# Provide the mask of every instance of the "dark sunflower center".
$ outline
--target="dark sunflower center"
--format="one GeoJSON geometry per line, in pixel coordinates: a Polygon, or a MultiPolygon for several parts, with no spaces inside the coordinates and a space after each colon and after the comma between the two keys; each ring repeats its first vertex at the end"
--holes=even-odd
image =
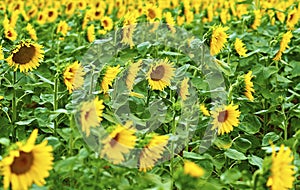
{"type": "Polygon", "coordinates": [[[115,137],[111,139],[110,143],[111,147],[113,147],[117,144],[120,137],[120,135],[118,132],[115,137]]]}
{"type": "Polygon", "coordinates": [[[22,46],[19,50],[18,52],[14,53],[12,59],[15,63],[20,64],[26,64],[30,62],[34,56],[35,55],[35,51],[36,51],[34,46],[30,45],[29,47],[25,46],[22,46]]]}
{"type": "Polygon", "coordinates": [[[103,23],[106,28],[108,25],[108,21],[106,20],[104,20],[103,23]]]}
{"type": "Polygon", "coordinates": [[[52,17],[54,15],[53,11],[49,11],[48,13],[48,17],[52,17]]]}
{"type": "Polygon", "coordinates": [[[155,81],[157,81],[161,80],[164,76],[165,72],[165,68],[161,65],[159,66],[157,66],[154,71],[153,69],[150,75],[151,79],[155,81]]]}
{"type": "Polygon", "coordinates": [[[11,31],[8,31],[8,37],[12,37],[13,35],[11,31]]]}
{"type": "Polygon", "coordinates": [[[155,11],[152,9],[148,9],[148,14],[151,19],[154,19],[156,16],[155,11]]]}
{"type": "Polygon", "coordinates": [[[228,116],[228,111],[226,110],[221,112],[220,112],[218,116],[218,121],[221,122],[225,122],[227,120],[228,116]]]}
{"type": "Polygon", "coordinates": [[[33,164],[34,157],[32,152],[27,153],[22,151],[20,152],[20,157],[15,157],[13,162],[10,167],[11,168],[11,172],[17,174],[17,175],[22,174],[23,174],[29,171],[33,164]]]}
{"type": "Polygon", "coordinates": [[[72,8],[73,4],[71,3],[70,3],[67,5],[67,9],[69,12],[72,8]]]}

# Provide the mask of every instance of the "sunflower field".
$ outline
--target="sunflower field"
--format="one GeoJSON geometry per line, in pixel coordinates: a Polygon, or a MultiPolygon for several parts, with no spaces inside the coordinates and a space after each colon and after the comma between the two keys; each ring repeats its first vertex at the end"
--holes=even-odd
{"type": "Polygon", "coordinates": [[[0,0],[0,146],[0,189],[27,190],[49,189],[142,190],[227,190],[236,189],[265,190],[300,190],[300,0],[294,0],[129,0],[0,0]]]}

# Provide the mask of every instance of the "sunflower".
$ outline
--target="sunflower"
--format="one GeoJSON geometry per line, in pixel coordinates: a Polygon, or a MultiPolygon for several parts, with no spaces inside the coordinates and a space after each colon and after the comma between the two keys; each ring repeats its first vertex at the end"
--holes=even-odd
{"type": "Polygon", "coordinates": [[[69,93],[72,93],[72,91],[80,88],[84,84],[84,80],[83,76],[85,75],[83,68],[80,63],[77,62],[79,61],[75,61],[74,63],[68,66],[65,70],[63,75],[64,77],[64,82],[67,87],[67,88],[69,91],[69,93]]]}
{"type": "Polygon", "coordinates": [[[113,21],[110,17],[106,16],[104,16],[103,18],[102,16],[101,23],[102,27],[103,25],[104,30],[109,31],[113,29],[113,21]]]}
{"type": "Polygon", "coordinates": [[[255,19],[254,20],[253,24],[251,26],[252,29],[256,30],[258,26],[259,27],[261,23],[261,21],[262,16],[260,10],[254,10],[255,19]]]}
{"type": "Polygon", "coordinates": [[[288,44],[291,40],[291,39],[293,36],[291,32],[292,31],[289,31],[285,33],[282,38],[280,44],[280,48],[276,54],[276,56],[272,59],[277,61],[280,60],[283,52],[288,48],[289,48],[288,44]]]}
{"type": "Polygon", "coordinates": [[[92,24],[88,27],[87,32],[87,38],[90,43],[94,41],[95,39],[95,31],[94,24],[92,24]]]}
{"type": "Polygon", "coordinates": [[[139,159],[139,170],[142,171],[146,172],[148,169],[152,169],[157,161],[158,160],[161,158],[164,151],[164,147],[167,145],[169,137],[164,135],[151,134],[152,136],[152,137],[148,144],[142,149],[139,159]]]}
{"type": "Polygon", "coordinates": [[[38,12],[38,8],[33,4],[32,4],[30,9],[26,12],[28,18],[32,18],[36,16],[38,12]]]}
{"type": "Polygon", "coordinates": [[[82,0],[78,2],[77,1],[77,6],[79,10],[85,10],[87,6],[87,2],[86,1],[82,1],[82,0]]]}
{"type": "Polygon", "coordinates": [[[187,98],[190,94],[189,93],[189,86],[188,81],[189,83],[189,78],[184,78],[181,83],[180,88],[179,94],[183,101],[187,99],[187,98]]]}
{"type": "Polygon", "coordinates": [[[173,26],[175,26],[175,22],[172,16],[171,12],[167,12],[163,14],[165,15],[164,16],[168,27],[171,32],[174,33],[176,32],[176,28],[173,26]]]}
{"type": "Polygon", "coordinates": [[[28,23],[26,27],[26,29],[28,33],[29,34],[31,39],[35,41],[37,41],[37,37],[36,32],[32,25],[29,23],[28,23]]]}
{"type": "Polygon", "coordinates": [[[0,61],[3,60],[4,60],[4,58],[3,49],[1,45],[0,48],[0,61]]]}
{"type": "Polygon", "coordinates": [[[293,176],[295,173],[295,169],[294,171],[295,166],[293,165],[292,164],[294,158],[291,154],[291,150],[288,146],[285,150],[285,146],[282,144],[278,153],[276,155],[276,151],[274,145],[271,147],[273,148],[272,155],[271,176],[269,177],[266,185],[272,189],[270,190],[284,190],[291,189],[293,186],[293,182],[295,181],[295,177],[293,176]]]}
{"type": "Polygon", "coordinates": [[[8,189],[10,185],[12,190],[19,190],[21,189],[26,190],[34,183],[39,186],[42,186],[46,183],[45,178],[49,176],[49,172],[52,168],[53,162],[52,147],[47,145],[47,141],[42,142],[41,144],[35,145],[35,142],[38,134],[38,130],[36,128],[31,134],[27,142],[17,142],[14,150],[10,151],[8,156],[1,160],[0,165],[1,172],[4,177],[3,182],[4,189],[8,189]]]}
{"type": "Polygon", "coordinates": [[[297,11],[297,10],[295,7],[293,10],[289,11],[287,18],[286,24],[288,29],[291,30],[293,30],[295,25],[298,23],[299,17],[297,11]]]}
{"type": "Polygon", "coordinates": [[[54,8],[48,8],[44,10],[44,14],[48,17],[46,18],[47,22],[48,22],[50,23],[55,21],[57,19],[58,15],[58,11],[54,8]]]}
{"type": "Polygon", "coordinates": [[[16,31],[13,27],[9,26],[10,27],[5,28],[4,32],[5,36],[5,38],[10,39],[8,40],[14,41],[16,40],[18,35],[16,31]]]}
{"type": "Polygon", "coordinates": [[[43,46],[40,45],[36,43],[28,41],[21,41],[11,53],[11,54],[6,60],[11,67],[15,67],[15,71],[19,68],[21,73],[22,72],[26,72],[31,71],[39,66],[41,61],[43,60],[44,56],[43,46]]]}
{"type": "Polygon", "coordinates": [[[240,56],[244,56],[244,57],[248,55],[246,55],[247,49],[245,48],[245,44],[238,38],[236,38],[234,45],[235,49],[240,56]]]}
{"type": "Polygon", "coordinates": [[[226,31],[230,28],[227,27],[217,26],[213,28],[213,30],[212,35],[210,43],[210,53],[212,56],[217,54],[222,50],[225,45],[225,44],[227,41],[228,36],[225,31],[226,31]]]}
{"type": "Polygon", "coordinates": [[[103,104],[103,100],[99,100],[97,96],[94,100],[88,101],[83,103],[81,107],[80,114],[81,127],[83,132],[85,132],[87,137],[90,135],[90,128],[99,126],[102,120],[101,116],[102,118],[103,109],[105,108],[103,104]]]}
{"type": "Polygon", "coordinates": [[[129,66],[128,73],[126,79],[126,85],[129,91],[132,91],[133,89],[134,81],[137,75],[139,70],[140,70],[140,67],[142,63],[142,60],[137,61],[139,62],[134,63],[129,66]]]}
{"type": "Polygon", "coordinates": [[[167,58],[164,60],[160,60],[154,65],[152,65],[148,73],[147,74],[147,79],[152,90],[158,90],[163,91],[165,87],[170,86],[171,82],[171,80],[175,74],[174,71],[175,70],[169,62],[167,58]]]}
{"type": "Polygon", "coordinates": [[[252,91],[254,94],[255,90],[253,88],[253,82],[252,84],[251,80],[253,76],[252,75],[252,71],[249,71],[244,77],[245,87],[246,91],[245,92],[245,96],[251,101],[255,100],[254,99],[253,94],[252,96],[252,91]]]}
{"type": "Polygon", "coordinates": [[[147,19],[149,22],[153,22],[156,18],[161,19],[162,11],[160,8],[153,4],[150,3],[146,5],[144,9],[144,12],[147,17],[147,19]]]}
{"type": "Polygon", "coordinates": [[[57,28],[56,33],[59,34],[59,32],[62,36],[66,36],[69,29],[69,26],[67,22],[65,21],[63,21],[61,20],[58,25],[57,28]]]}
{"type": "Polygon", "coordinates": [[[231,104],[226,106],[224,105],[221,106],[216,108],[215,110],[211,111],[211,113],[213,120],[212,124],[213,124],[212,130],[215,129],[219,130],[218,131],[218,135],[223,135],[224,133],[228,133],[232,131],[233,131],[233,126],[237,127],[239,123],[240,110],[239,112],[238,107],[239,106],[231,104]]]}
{"type": "Polygon", "coordinates": [[[184,24],[185,20],[185,16],[183,15],[184,16],[180,16],[178,15],[176,19],[178,27],[179,26],[180,26],[184,24]]]}
{"type": "Polygon", "coordinates": [[[112,83],[113,81],[117,76],[121,70],[120,65],[116,65],[118,66],[112,67],[109,66],[106,71],[105,75],[102,80],[101,87],[103,91],[104,94],[108,92],[109,88],[109,86],[112,86],[112,83]]]}
{"type": "Polygon", "coordinates": [[[203,103],[199,105],[201,106],[199,107],[201,112],[204,114],[202,115],[209,116],[210,116],[210,114],[205,105],[203,103]]]}
{"type": "Polygon", "coordinates": [[[93,10],[87,10],[85,13],[82,24],[82,29],[84,30],[89,22],[90,21],[94,20],[93,19],[93,10]]]}
{"type": "Polygon", "coordinates": [[[136,26],[137,14],[136,12],[131,12],[133,13],[127,13],[124,17],[123,25],[122,30],[122,38],[121,43],[126,44],[124,45],[129,45],[131,49],[134,45],[133,38],[133,34],[135,30],[136,26]]]}
{"type": "Polygon", "coordinates": [[[36,20],[39,25],[42,25],[46,23],[47,17],[44,12],[41,11],[37,13],[37,19],[36,20]]]}
{"type": "Polygon", "coordinates": [[[70,0],[66,3],[65,10],[65,14],[69,16],[73,15],[74,11],[75,13],[76,7],[76,2],[75,2],[71,0],[70,0]]]}
{"type": "Polygon", "coordinates": [[[199,167],[198,165],[191,161],[186,160],[185,162],[184,160],[184,173],[189,175],[193,177],[200,177],[204,175],[204,171],[203,168],[199,167]]]}
{"type": "Polygon", "coordinates": [[[135,131],[132,129],[120,125],[116,125],[118,126],[115,126],[113,131],[109,134],[107,138],[106,138],[102,141],[103,145],[104,145],[100,155],[103,159],[105,157],[114,164],[119,164],[125,160],[124,155],[129,153],[130,150],[134,148],[136,140],[136,136],[134,135],[135,131]]]}

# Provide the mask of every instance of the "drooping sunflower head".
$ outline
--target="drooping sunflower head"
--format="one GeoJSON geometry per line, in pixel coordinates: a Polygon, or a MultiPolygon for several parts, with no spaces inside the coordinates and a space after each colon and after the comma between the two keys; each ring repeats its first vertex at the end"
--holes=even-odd
{"type": "Polygon", "coordinates": [[[38,186],[42,186],[46,183],[45,178],[49,176],[49,172],[52,168],[53,162],[52,147],[47,145],[47,141],[42,142],[41,144],[35,145],[36,138],[39,130],[35,129],[30,136],[26,143],[22,142],[17,142],[13,150],[10,151],[8,156],[4,158],[0,161],[0,167],[1,173],[4,177],[3,182],[4,189],[8,189],[10,185],[12,190],[27,189],[34,183],[38,185],[38,186]]]}
{"type": "Polygon", "coordinates": [[[222,50],[225,45],[226,41],[227,43],[228,34],[227,36],[226,32],[229,28],[228,27],[216,26],[213,30],[211,39],[210,44],[210,53],[212,56],[217,54],[222,50]]]}
{"type": "Polygon", "coordinates": [[[11,53],[9,57],[6,60],[10,66],[15,68],[15,70],[20,69],[20,72],[27,72],[37,68],[40,64],[44,57],[44,53],[43,46],[40,45],[36,43],[28,41],[21,41],[11,53]]]}
{"type": "Polygon", "coordinates": [[[184,173],[189,175],[193,177],[200,177],[204,175],[204,171],[203,168],[200,167],[195,163],[191,161],[187,160],[185,161],[184,162],[184,173]]]}
{"type": "Polygon", "coordinates": [[[73,90],[79,89],[84,83],[84,79],[83,77],[85,73],[81,64],[77,62],[79,61],[75,61],[75,62],[67,67],[64,72],[64,82],[67,87],[67,88],[69,91],[70,94],[73,90]]]}
{"type": "Polygon", "coordinates": [[[171,81],[173,77],[175,74],[175,69],[171,63],[170,64],[167,58],[164,60],[159,60],[154,66],[153,64],[147,74],[147,79],[150,86],[152,90],[158,90],[163,91],[165,87],[169,86],[171,85],[171,81]]]}
{"type": "Polygon", "coordinates": [[[244,78],[245,86],[245,96],[251,101],[255,100],[254,99],[253,95],[251,94],[255,92],[254,88],[253,90],[253,86],[254,86],[252,81],[251,80],[253,76],[252,75],[252,71],[250,71],[246,74],[245,74],[244,78]]]}
{"type": "Polygon", "coordinates": [[[218,133],[218,135],[223,135],[224,133],[228,133],[232,131],[233,131],[233,126],[237,127],[239,123],[239,120],[240,112],[238,109],[238,105],[228,104],[230,105],[223,105],[216,108],[214,109],[216,110],[211,111],[211,114],[213,119],[212,123],[213,125],[212,130],[215,129],[217,129],[218,133]]]}
{"type": "Polygon", "coordinates": [[[234,45],[236,51],[240,56],[244,56],[244,57],[248,55],[246,55],[247,49],[245,47],[245,45],[242,41],[241,39],[237,38],[236,39],[234,45]]]}

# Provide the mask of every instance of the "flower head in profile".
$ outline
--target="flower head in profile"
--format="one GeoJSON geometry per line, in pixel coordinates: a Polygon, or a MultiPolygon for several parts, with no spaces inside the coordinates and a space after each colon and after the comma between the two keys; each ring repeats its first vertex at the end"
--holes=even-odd
{"type": "Polygon", "coordinates": [[[101,89],[102,89],[104,94],[108,92],[109,88],[109,86],[112,86],[112,83],[117,76],[121,70],[120,65],[118,65],[114,67],[109,66],[106,70],[106,72],[102,80],[101,85],[101,89]]]}
{"type": "Polygon", "coordinates": [[[49,177],[49,172],[53,166],[53,162],[52,147],[47,145],[47,141],[44,141],[40,144],[34,145],[38,134],[38,129],[34,129],[29,138],[26,142],[17,142],[13,150],[10,150],[9,154],[0,161],[0,173],[4,176],[3,181],[3,185],[4,189],[8,189],[11,185],[11,190],[27,190],[34,183],[39,186],[42,186],[46,183],[45,178],[49,177]]]}
{"type": "Polygon", "coordinates": [[[100,155],[102,158],[106,158],[114,164],[119,164],[125,160],[124,155],[129,154],[130,150],[134,148],[136,141],[136,136],[134,135],[135,131],[127,126],[118,125],[116,126],[115,126],[113,131],[102,141],[103,145],[103,148],[100,155]]]}
{"type": "Polygon", "coordinates": [[[204,114],[202,115],[209,116],[210,116],[210,114],[204,103],[203,103],[201,104],[200,105],[200,111],[204,114]]]}
{"type": "Polygon", "coordinates": [[[184,173],[193,177],[200,177],[204,175],[204,171],[203,168],[199,167],[198,165],[191,161],[187,160],[185,160],[184,163],[184,173]]]}
{"type": "Polygon", "coordinates": [[[69,26],[66,21],[61,20],[58,25],[56,31],[57,34],[61,34],[62,36],[66,36],[69,29],[69,26]]]}
{"type": "Polygon", "coordinates": [[[29,34],[31,39],[35,41],[37,41],[37,37],[36,32],[32,25],[29,23],[28,23],[26,27],[26,29],[28,33],[29,34]]]}
{"type": "Polygon", "coordinates": [[[131,64],[129,67],[128,72],[126,79],[126,85],[129,91],[132,91],[133,90],[134,80],[135,80],[138,73],[140,69],[141,63],[142,65],[142,60],[140,60],[136,62],[131,64]]]}
{"type": "Polygon", "coordinates": [[[250,71],[246,74],[245,74],[244,78],[245,86],[245,96],[251,101],[255,100],[254,99],[253,95],[251,94],[255,92],[255,90],[253,88],[254,84],[253,86],[253,82],[251,82],[252,76],[253,78],[252,73],[252,71],[250,71]]]}
{"type": "Polygon", "coordinates": [[[44,53],[43,46],[40,45],[36,43],[28,41],[21,41],[11,53],[9,57],[6,60],[10,66],[15,68],[15,70],[20,69],[20,72],[27,72],[37,68],[40,64],[44,57],[44,53]]]}
{"type": "Polygon", "coordinates": [[[187,99],[187,98],[190,94],[189,93],[189,86],[188,81],[189,83],[189,78],[184,78],[181,83],[179,94],[183,101],[187,99]]]}
{"type": "Polygon", "coordinates": [[[85,132],[86,136],[88,137],[90,134],[90,128],[99,126],[101,121],[102,121],[102,114],[104,109],[103,100],[99,100],[97,96],[94,100],[87,101],[85,102],[81,105],[80,114],[81,127],[83,132],[85,132]]]}
{"type": "Polygon", "coordinates": [[[262,14],[261,16],[261,11],[259,10],[254,10],[255,19],[254,20],[253,24],[251,26],[254,30],[258,29],[256,28],[260,26],[261,22],[262,14]]]}
{"type": "Polygon", "coordinates": [[[87,29],[87,38],[89,43],[94,42],[95,38],[95,29],[94,24],[91,24],[87,29]]]}
{"type": "Polygon", "coordinates": [[[280,60],[283,52],[288,48],[289,48],[288,44],[291,40],[291,39],[293,36],[291,32],[292,31],[290,31],[286,32],[285,34],[283,34],[280,44],[280,48],[277,53],[273,60],[277,60],[276,61],[280,60]]]}
{"type": "Polygon", "coordinates": [[[228,27],[216,26],[213,29],[212,35],[210,43],[210,53],[212,56],[217,54],[224,48],[226,41],[227,43],[228,34],[227,36],[226,32],[229,28],[228,27]]]}
{"type": "Polygon", "coordinates": [[[271,147],[273,148],[272,155],[271,173],[270,177],[269,177],[266,185],[272,189],[270,190],[287,190],[292,188],[293,186],[293,182],[295,181],[295,177],[292,175],[296,174],[294,168],[296,167],[292,164],[294,157],[293,159],[292,153],[289,147],[286,148],[283,144],[282,144],[278,153],[277,154],[274,145],[271,147]]]}
{"type": "Polygon", "coordinates": [[[168,27],[171,32],[174,33],[176,32],[176,28],[173,26],[175,26],[175,22],[173,17],[172,16],[171,12],[168,12],[164,13],[164,16],[168,27]]]}
{"type": "Polygon", "coordinates": [[[234,126],[237,127],[239,123],[239,120],[240,112],[238,109],[238,105],[228,104],[230,105],[223,105],[216,108],[214,109],[216,110],[211,111],[211,113],[213,120],[212,124],[213,124],[212,130],[215,129],[217,129],[218,133],[218,135],[223,135],[224,133],[228,133],[232,131],[234,126]]]}
{"type": "Polygon", "coordinates": [[[171,85],[171,81],[175,74],[173,66],[171,63],[170,64],[167,58],[165,60],[161,60],[157,61],[157,63],[151,66],[151,67],[147,74],[147,79],[150,86],[152,90],[158,90],[163,91],[166,87],[171,85]]]}
{"type": "Polygon", "coordinates": [[[67,67],[64,72],[63,76],[64,78],[64,82],[69,92],[70,93],[74,92],[72,91],[78,89],[84,84],[84,77],[85,73],[81,64],[77,62],[79,61],[75,61],[74,63],[68,66],[67,67]]]}
{"type": "Polygon", "coordinates": [[[128,12],[124,17],[123,25],[122,30],[122,38],[121,42],[126,45],[129,45],[132,49],[134,45],[133,39],[133,35],[136,27],[137,18],[137,14],[134,10],[134,12],[128,12]]]}
{"type": "Polygon", "coordinates": [[[241,56],[247,57],[245,56],[247,56],[246,51],[247,53],[247,49],[245,48],[245,44],[243,43],[241,39],[237,38],[236,39],[234,45],[236,52],[241,56]]]}
{"type": "Polygon", "coordinates": [[[142,149],[139,159],[139,170],[142,171],[146,172],[147,170],[152,169],[157,161],[161,158],[164,151],[164,149],[168,142],[169,137],[164,135],[150,134],[152,137],[147,145],[142,149]]]}

